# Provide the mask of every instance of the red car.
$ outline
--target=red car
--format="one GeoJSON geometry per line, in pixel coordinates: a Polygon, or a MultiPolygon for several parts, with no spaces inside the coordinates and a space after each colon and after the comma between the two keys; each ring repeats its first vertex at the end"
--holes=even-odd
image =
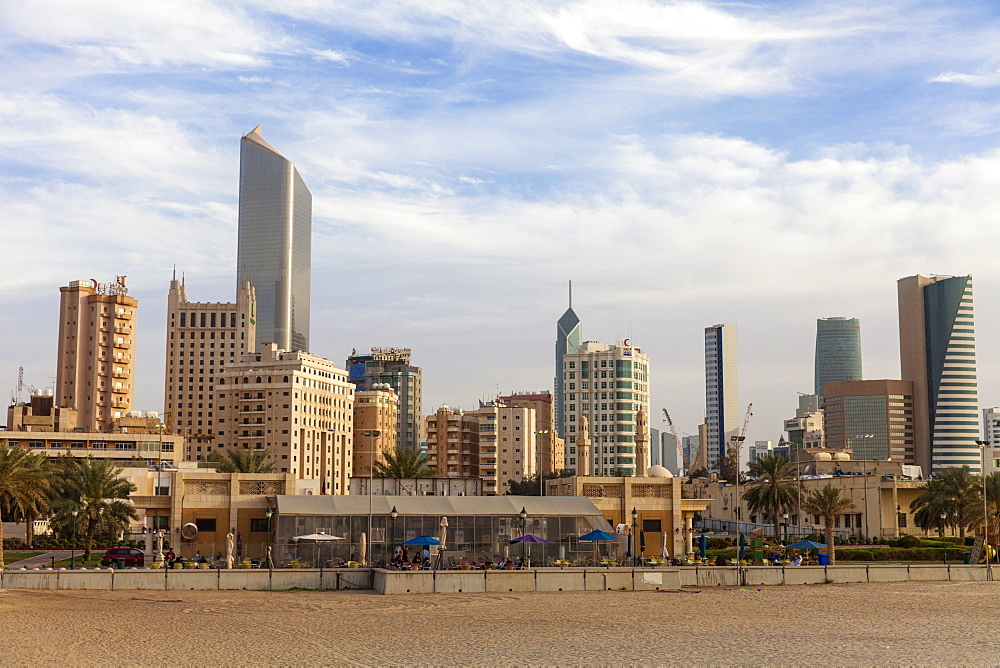
{"type": "Polygon", "coordinates": [[[145,564],[145,553],[141,550],[133,548],[123,547],[115,547],[107,550],[102,557],[101,562],[101,566],[116,566],[123,564],[127,567],[143,567],[145,564]]]}

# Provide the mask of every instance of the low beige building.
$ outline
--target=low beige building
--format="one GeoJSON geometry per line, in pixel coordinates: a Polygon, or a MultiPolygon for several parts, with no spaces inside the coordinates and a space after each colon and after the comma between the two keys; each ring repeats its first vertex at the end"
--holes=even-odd
{"type": "MultiPolygon", "coordinates": [[[[798,477],[790,482],[795,485],[797,498],[804,499],[812,492],[831,484],[854,503],[854,507],[835,519],[835,534],[842,537],[875,538],[895,538],[904,534],[929,535],[935,533],[916,526],[910,507],[924,483],[919,468],[896,461],[852,460],[848,451],[810,448],[802,451],[798,477]]],[[[736,485],[707,479],[696,479],[687,486],[690,496],[714,499],[703,515],[705,529],[732,532],[736,527],[736,510],[739,505],[740,530],[745,533],[756,531],[766,537],[774,534],[774,517],[750,512],[744,497],[749,484],[739,484],[739,499],[736,485]]],[[[779,517],[780,530],[784,537],[795,539],[823,532],[823,518],[798,512],[794,505],[787,509],[788,519],[779,517]]]]}
{"type": "Polygon", "coordinates": [[[207,557],[227,552],[227,533],[232,533],[243,544],[243,557],[258,559],[265,557],[269,538],[267,508],[274,508],[273,497],[284,495],[319,495],[319,480],[303,480],[291,473],[220,473],[210,469],[199,469],[195,463],[182,462],[176,471],[161,471],[128,469],[123,473],[138,489],[130,496],[140,518],[132,527],[132,538],[147,537],[147,553],[154,551],[153,536],[162,529],[175,554],[191,557],[198,552],[207,557]]]}
{"type": "Polygon", "coordinates": [[[655,558],[660,556],[665,536],[669,557],[694,554],[693,537],[693,520],[696,513],[703,513],[712,503],[712,498],[683,498],[683,479],[671,477],[662,467],[651,467],[650,472],[661,475],[612,477],[608,476],[577,476],[546,480],[546,494],[550,496],[573,496],[586,497],[600,509],[610,524],[620,533],[632,532],[633,528],[645,534],[646,550],[641,550],[641,540],[636,547],[636,555],[655,558]]]}

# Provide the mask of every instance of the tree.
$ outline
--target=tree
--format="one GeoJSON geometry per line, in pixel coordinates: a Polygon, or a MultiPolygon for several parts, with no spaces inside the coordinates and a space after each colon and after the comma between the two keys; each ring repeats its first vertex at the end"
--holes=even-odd
{"type": "Polygon", "coordinates": [[[946,517],[943,524],[957,529],[963,538],[968,528],[980,522],[982,515],[982,505],[981,478],[972,474],[969,465],[940,469],[923,485],[910,507],[914,512],[917,525],[927,528],[941,526],[941,514],[944,513],[946,517]]]}
{"type": "Polygon", "coordinates": [[[748,470],[749,480],[747,490],[742,497],[747,501],[749,512],[769,514],[773,517],[775,538],[780,540],[780,518],[784,511],[796,505],[797,489],[794,481],[795,465],[783,454],[773,453],[760,456],[750,463],[748,470]]]}
{"type": "Polygon", "coordinates": [[[3,532],[2,525],[4,510],[20,509],[21,513],[36,513],[46,506],[48,493],[51,483],[51,478],[45,468],[39,464],[39,457],[30,451],[20,447],[11,448],[5,443],[0,446],[0,571],[5,567],[3,548],[3,532]]]}
{"type": "Polygon", "coordinates": [[[841,491],[834,487],[831,483],[827,483],[824,488],[810,492],[803,502],[803,508],[806,512],[822,517],[824,522],[824,533],[830,565],[835,564],[835,557],[834,528],[836,517],[853,508],[855,504],[850,500],[841,496],[841,491]]]}
{"type": "MultiPolygon", "coordinates": [[[[507,481],[508,489],[505,495],[540,496],[540,484],[538,475],[530,475],[525,477],[520,481],[511,479],[507,481]]],[[[542,485],[544,485],[544,480],[549,480],[574,476],[577,473],[572,469],[561,469],[555,472],[543,475],[542,485]]]]}
{"type": "Polygon", "coordinates": [[[987,515],[989,524],[988,531],[991,538],[995,543],[1000,535],[1000,523],[997,522],[1000,517],[1000,472],[994,472],[986,476],[985,484],[986,482],[987,515]]]}
{"type": "Polygon", "coordinates": [[[273,469],[273,463],[267,461],[268,457],[267,451],[261,450],[241,450],[227,449],[225,456],[217,451],[209,454],[207,460],[218,464],[216,471],[226,473],[270,473],[273,469]]]}
{"type": "Polygon", "coordinates": [[[75,520],[78,533],[82,535],[85,560],[89,558],[93,547],[95,536],[114,537],[128,528],[130,520],[139,520],[134,506],[128,500],[130,493],[137,488],[128,480],[120,476],[122,469],[110,461],[64,457],[60,459],[61,472],[57,510],[52,522],[64,527],[69,526],[71,531],[75,520]],[[78,510],[78,516],[74,519],[72,512],[74,508],[78,510]]]}
{"type": "MultiPolygon", "coordinates": [[[[719,478],[734,484],[737,479],[737,465],[736,460],[737,454],[735,448],[730,448],[723,458],[719,460],[719,478]]],[[[741,484],[746,480],[745,474],[740,473],[739,480],[741,484]]]]}
{"type": "Polygon", "coordinates": [[[428,457],[421,452],[397,448],[393,453],[383,453],[383,460],[375,461],[374,472],[377,477],[400,479],[415,478],[438,478],[438,472],[427,465],[428,457]]]}

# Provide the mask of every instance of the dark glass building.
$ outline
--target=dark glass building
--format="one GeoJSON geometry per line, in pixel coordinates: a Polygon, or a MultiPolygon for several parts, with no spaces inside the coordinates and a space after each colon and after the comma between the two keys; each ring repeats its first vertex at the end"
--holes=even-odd
{"type": "Polygon", "coordinates": [[[862,380],[862,362],[860,328],[859,320],[855,318],[833,317],[817,319],[817,330],[815,354],[815,371],[814,376],[815,394],[823,396],[823,385],[827,383],[862,380]]]}
{"type": "Polygon", "coordinates": [[[256,295],[256,325],[257,343],[277,343],[279,348],[290,351],[309,351],[311,256],[311,226],[312,198],[309,190],[293,164],[262,139],[261,126],[257,127],[241,139],[238,251],[238,285],[247,280],[253,285],[256,295]]]}
{"type": "Polygon", "coordinates": [[[554,399],[555,424],[558,437],[565,437],[565,389],[563,363],[563,356],[569,353],[576,353],[581,343],[581,328],[580,321],[572,308],[572,289],[570,281],[569,306],[557,323],[557,336],[555,356],[554,399]]]}

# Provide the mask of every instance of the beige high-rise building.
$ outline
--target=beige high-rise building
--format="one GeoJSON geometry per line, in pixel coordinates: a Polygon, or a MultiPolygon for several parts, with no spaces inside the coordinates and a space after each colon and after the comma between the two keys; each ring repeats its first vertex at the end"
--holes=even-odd
{"type": "Polygon", "coordinates": [[[454,410],[445,405],[439,408],[436,413],[425,418],[427,445],[428,466],[437,470],[440,477],[457,478],[478,478],[480,473],[479,460],[480,427],[478,417],[459,410],[454,410]]]}
{"type": "Polygon", "coordinates": [[[376,463],[385,461],[385,453],[394,453],[398,443],[397,436],[399,397],[389,384],[375,383],[370,390],[355,391],[354,416],[354,431],[356,439],[353,462],[353,476],[372,476],[372,458],[376,463]]]}
{"type": "Polygon", "coordinates": [[[168,296],[164,389],[164,417],[168,432],[186,436],[185,456],[191,460],[212,451],[215,431],[215,409],[212,395],[217,379],[226,367],[235,363],[255,348],[255,292],[248,281],[240,284],[235,303],[189,302],[184,281],[178,281],[175,275],[171,281],[168,296]]]}
{"type": "MultiPolygon", "coordinates": [[[[214,444],[215,449],[267,450],[275,472],[294,474],[297,479],[319,479],[322,494],[346,494],[353,466],[354,385],[348,382],[346,371],[336,368],[331,361],[308,353],[282,351],[273,343],[262,343],[257,353],[246,355],[220,373],[214,390],[216,436],[214,444]]],[[[205,453],[195,453],[193,459],[202,460],[205,453]]]]}
{"type": "Polygon", "coordinates": [[[536,445],[537,433],[536,413],[533,408],[509,406],[498,401],[465,414],[479,419],[479,475],[483,480],[483,491],[485,495],[501,495],[509,491],[509,480],[521,481],[526,477],[535,475],[539,469],[538,453],[536,445]]]}
{"type": "Polygon", "coordinates": [[[508,406],[529,408],[534,409],[536,422],[536,441],[542,468],[547,474],[563,469],[565,465],[565,442],[556,432],[554,421],[554,396],[548,392],[528,392],[500,396],[499,400],[508,406]]]}
{"type": "Polygon", "coordinates": [[[56,406],[77,410],[79,427],[86,432],[111,432],[113,420],[123,417],[133,408],[134,340],[137,300],[128,296],[124,276],[118,276],[113,283],[99,283],[95,280],[76,280],[61,288],[57,374],[55,397],[56,406]]]}

